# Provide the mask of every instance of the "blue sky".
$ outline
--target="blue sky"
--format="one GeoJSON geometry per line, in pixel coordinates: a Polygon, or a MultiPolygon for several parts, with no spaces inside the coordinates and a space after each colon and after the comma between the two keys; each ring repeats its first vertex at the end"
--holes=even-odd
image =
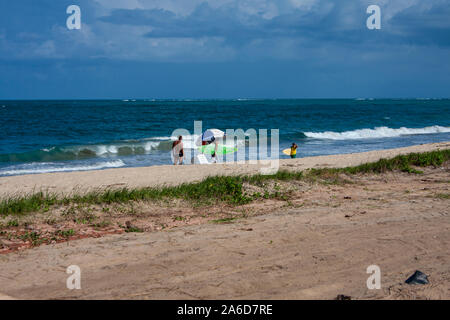
{"type": "Polygon", "coordinates": [[[450,97],[450,1],[445,0],[151,0],[15,0],[0,2],[0,99],[179,98],[311,98],[380,97],[450,97]],[[367,30],[366,25],[366,8],[372,4],[380,5],[382,13],[382,30],[367,30]],[[72,4],[80,6],[82,14],[82,30],[68,30],[66,26],[66,8],[72,4]]]}

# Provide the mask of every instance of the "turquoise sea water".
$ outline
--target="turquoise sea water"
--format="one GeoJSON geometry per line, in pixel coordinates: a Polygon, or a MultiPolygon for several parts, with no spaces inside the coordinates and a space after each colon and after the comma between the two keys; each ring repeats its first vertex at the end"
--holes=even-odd
{"type": "MultiPolygon", "coordinates": [[[[47,172],[70,171],[170,164],[171,133],[178,128],[185,128],[194,134],[194,120],[203,120],[203,128],[234,129],[280,129],[280,151],[295,142],[300,146],[298,157],[318,155],[347,153],[390,148],[450,140],[450,99],[377,100],[365,99],[343,100],[176,100],[129,100],[107,101],[0,101],[0,176],[47,172]]],[[[185,136],[185,146],[192,144],[196,137],[185,136]]],[[[280,158],[286,157],[280,152],[280,158]]]]}

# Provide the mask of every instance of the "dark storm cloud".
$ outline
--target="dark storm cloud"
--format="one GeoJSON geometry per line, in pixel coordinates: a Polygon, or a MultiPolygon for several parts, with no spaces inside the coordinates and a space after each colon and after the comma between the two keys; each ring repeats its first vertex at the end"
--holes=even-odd
{"type": "MultiPolygon", "coordinates": [[[[250,14],[242,12],[236,3],[224,5],[214,9],[207,3],[203,3],[197,6],[193,12],[185,16],[179,15],[167,10],[157,9],[148,10],[140,9],[129,10],[123,9],[114,10],[109,16],[100,18],[101,21],[121,25],[135,25],[151,27],[153,29],[144,36],[151,38],[183,38],[220,37],[224,38],[230,43],[236,42],[240,43],[244,40],[272,38],[300,38],[305,40],[349,43],[363,42],[373,40],[367,36],[366,20],[368,16],[365,11],[367,7],[366,3],[347,0],[338,2],[321,0],[317,2],[311,10],[293,9],[288,13],[284,13],[271,18],[265,18],[257,13],[250,14]]],[[[446,46],[450,44],[450,4],[437,1],[435,5],[431,0],[424,9],[423,4],[413,5],[395,15],[384,25],[374,40],[399,44],[424,44],[431,43],[437,45],[446,46]]]]}
{"type": "Polygon", "coordinates": [[[445,0],[208,0],[202,3],[197,0],[35,0],[2,0],[0,6],[0,98],[45,98],[128,97],[132,96],[151,97],[349,97],[360,96],[384,97],[425,96],[450,96],[450,2],[445,0]],[[82,8],[82,30],[67,30],[66,25],[66,7],[75,3],[82,8]],[[366,26],[367,8],[371,3],[380,5],[382,12],[382,30],[368,30],[366,26]]]}

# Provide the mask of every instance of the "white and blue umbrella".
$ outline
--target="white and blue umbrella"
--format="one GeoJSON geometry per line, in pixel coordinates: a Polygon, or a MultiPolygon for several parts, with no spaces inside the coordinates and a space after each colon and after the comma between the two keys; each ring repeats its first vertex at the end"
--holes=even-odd
{"type": "Polygon", "coordinates": [[[207,142],[211,143],[213,141],[224,138],[226,133],[218,129],[208,129],[199,137],[198,138],[196,142],[196,145],[201,146],[202,144],[202,142],[207,142]]]}

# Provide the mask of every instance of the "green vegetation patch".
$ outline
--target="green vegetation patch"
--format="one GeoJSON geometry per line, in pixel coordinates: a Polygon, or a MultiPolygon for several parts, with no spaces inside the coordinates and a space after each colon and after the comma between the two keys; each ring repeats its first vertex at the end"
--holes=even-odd
{"type": "Polygon", "coordinates": [[[227,224],[231,223],[237,219],[238,218],[224,218],[222,219],[212,220],[211,223],[220,224],[227,224]]]}
{"type": "MultiPolygon", "coordinates": [[[[138,201],[146,201],[172,199],[183,199],[195,203],[210,204],[216,202],[223,202],[233,205],[240,205],[248,203],[258,198],[258,194],[249,195],[244,192],[243,184],[247,183],[261,186],[267,181],[321,180],[330,183],[346,182],[339,177],[340,174],[350,174],[383,173],[389,171],[399,170],[405,172],[418,174],[422,172],[411,167],[439,166],[450,159],[450,149],[421,153],[413,153],[406,155],[400,155],[390,159],[382,159],[376,162],[364,164],[355,167],[312,169],[303,172],[281,171],[271,175],[233,176],[223,176],[209,177],[198,183],[186,183],[178,186],[129,189],[127,188],[93,192],[87,194],[61,198],[55,195],[39,192],[29,196],[16,197],[0,200],[0,215],[18,215],[31,212],[47,212],[51,206],[79,204],[100,205],[138,201]]],[[[277,191],[273,197],[282,197],[281,193],[277,191]]],[[[262,198],[270,198],[270,194],[264,194],[262,198]]]]}

